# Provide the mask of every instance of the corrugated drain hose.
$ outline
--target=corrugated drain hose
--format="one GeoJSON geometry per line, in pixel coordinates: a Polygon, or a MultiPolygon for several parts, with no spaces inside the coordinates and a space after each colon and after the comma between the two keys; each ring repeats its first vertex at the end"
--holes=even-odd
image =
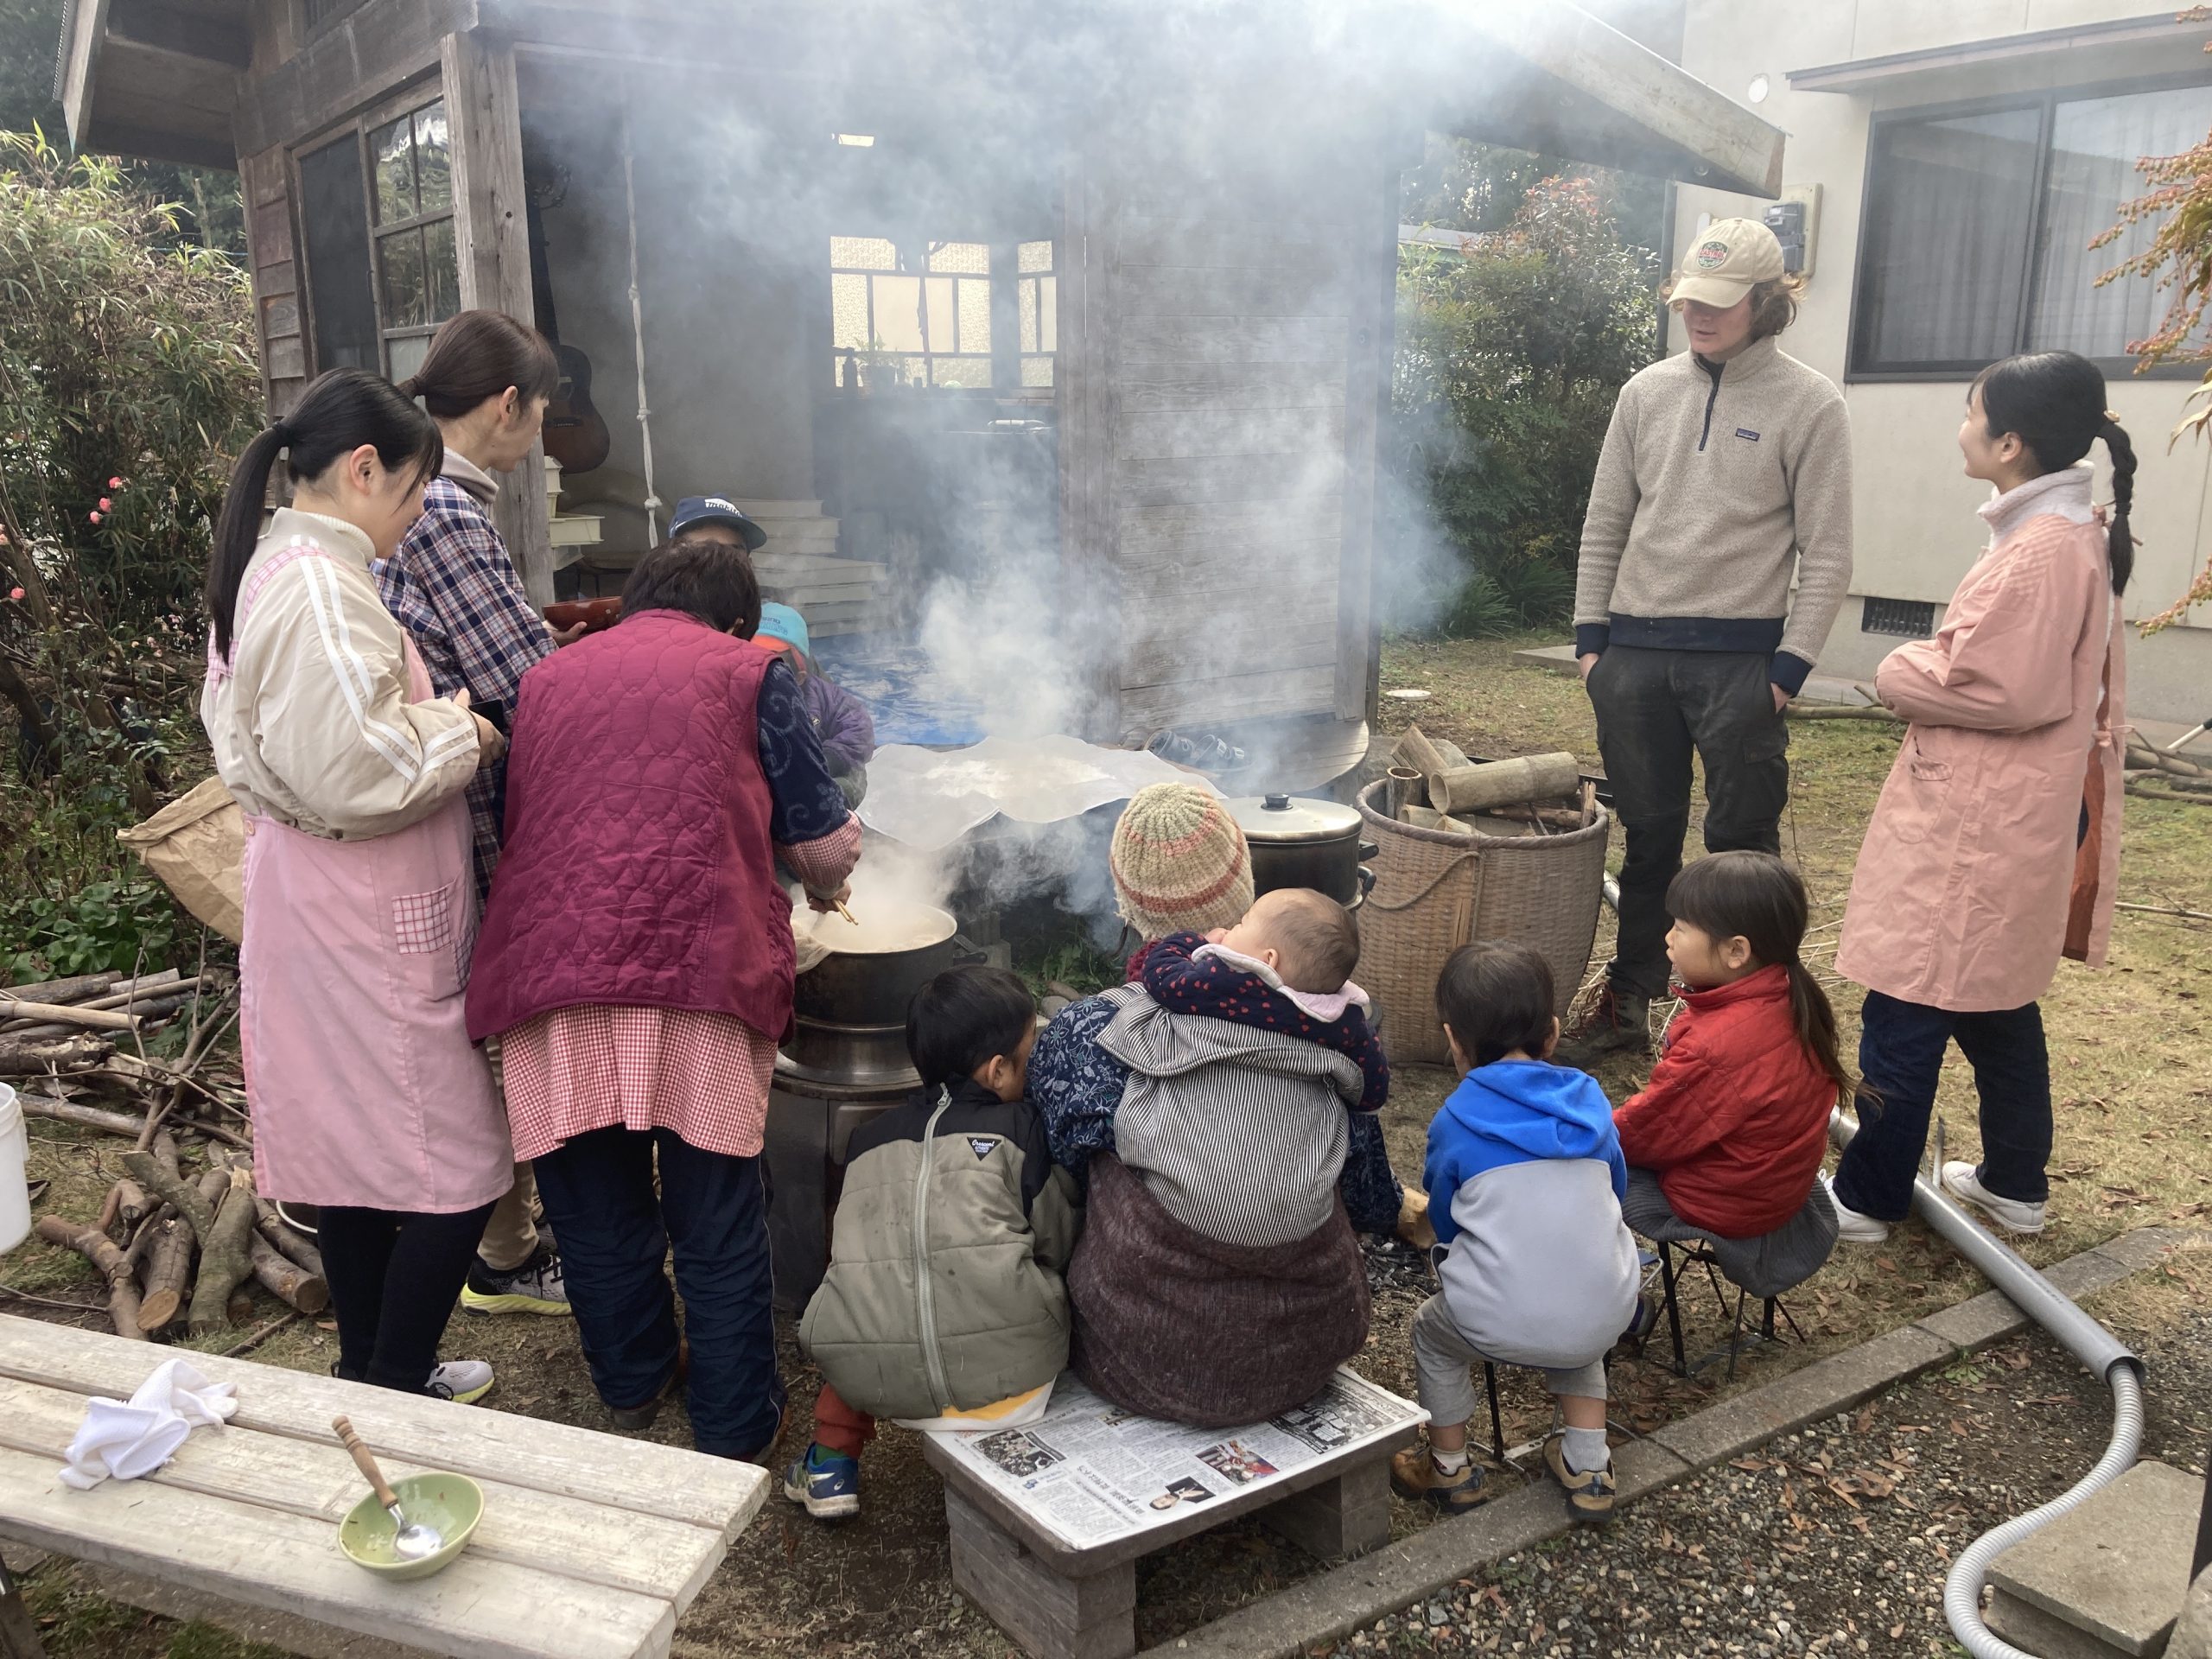
{"type": "MultiPolygon", "coordinates": [[[[1916,1177],[1913,1192],[1914,1210],[2000,1291],[2106,1382],[2113,1395],[2114,1426],[2107,1451],[2089,1473],[2063,1495],[1989,1531],[1962,1551],[1947,1575],[1944,1597],[1945,1617],[1954,1635],[1976,1659],[2037,1659],[1993,1634],[1982,1620],[1980,1602],[1988,1566],[1998,1555],[2073,1509],[2133,1466],[2143,1432],[2143,1363],[2133,1353],[2016,1253],[1982,1228],[1925,1177],[1916,1177]]],[[[1839,1110],[1831,1116],[1830,1137],[1839,1147],[1847,1145],[1859,1126],[1839,1110]]]]}
{"type": "Polygon", "coordinates": [[[2037,1509],[2004,1522],[1976,1541],[1959,1555],[1947,1577],[1944,1592],[1944,1613],[1953,1633],[1976,1659],[2036,1659],[1990,1630],[1980,1615],[1980,1599],[1988,1565],[2003,1552],[2074,1508],[2133,1466],[2145,1423],[2141,1383],[2133,1363],[2116,1362],[2107,1378],[2114,1400],[2114,1424],[2112,1440],[2102,1459],[2075,1486],[2037,1509]]]}

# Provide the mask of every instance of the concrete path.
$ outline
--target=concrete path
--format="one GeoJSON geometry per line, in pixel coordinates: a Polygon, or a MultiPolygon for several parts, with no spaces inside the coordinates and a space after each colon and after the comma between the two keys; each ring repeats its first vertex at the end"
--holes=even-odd
{"type": "MultiPolygon", "coordinates": [[[[1338,1639],[1469,1577],[1487,1563],[1516,1554],[1569,1530],[1558,1491],[1541,1480],[1464,1516],[1440,1521],[1370,1555],[1322,1573],[1149,1651],[1161,1659],[1285,1659],[1338,1639]]],[[[1618,1490],[1624,1503],[1743,1455],[1764,1441],[1853,1408],[1871,1396],[2027,1329],[2027,1318],[2001,1293],[1992,1291],[1774,1380],[1614,1450],[1618,1490]]],[[[2154,1263],[2186,1236],[2180,1230],[2152,1227],[2127,1232],[2051,1268],[2045,1276],[2076,1300],[2103,1289],[2154,1263]]]]}

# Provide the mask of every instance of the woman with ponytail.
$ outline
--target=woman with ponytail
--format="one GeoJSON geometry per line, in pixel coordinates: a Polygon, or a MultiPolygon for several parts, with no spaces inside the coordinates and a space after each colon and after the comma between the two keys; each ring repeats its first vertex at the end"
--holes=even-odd
{"type": "MultiPolygon", "coordinates": [[[[471,308],[440,327],[416,375],[398,387],[404,396],[419,398],[444,440],[442,468],[424,492],[423,512],[394,553],[376,568],[384,602],[411,637],[441,696],[467,691],[475,706],[505,730],[523,675],[562,643],[531,604],[490,512],[500,486],[498,477],[524,461],[540,435],[544,413],[560,378],[552,348],[538,333],[501,312],[471,308]]],[[[528,1163],[517,1163],[512,1187],[493,1212],[462,1291],[461,1306],[472,1313],[565,1315],[569,1310],[559,1258],[540,1238],[531,1214],[537,1192],[528,1163]]],[[[476,900],[486,904],[502,842],[505,766],[504,758],[480,770],[467,787],[476,900]]]]}
{"type": "Polygon", "coordinates": [[[2008,358],[1985,371],[1971,389],[1959,440],[1967,476],[1990,483],[1988,547],[1959,585],[1934,638],[1893,651],[1878,671],[1877,694],[1910,723],[1865,837],[1844,918],[1837,969],[1867,988],[1859,1064],[1871,1096],[1832,1185],[1846,1241],[1875,1243],[1907,1212],[1945,1052],[1955,1039],[1976,1074],[1982,1159],[1945,1163],[1942,1185],[2014,1234],[2042,1230],[2053,1128],[2045,1039],[2037,1003],[2063,956],[2100,965],[2108,943],[2120,833],[2125,669],[2119,601],[2133,564],[2129,519],[2136,460],[2127,436],[2107,409],[2104,377],[2091,361],[2068,352],[2008,358]],[[2108,512],[2093,505],[2089,450],[2101,439],[2111,457],[2113,502],[2108,512]]]}
{"type": "Polygon", "coordinates": [[[486,1217],[512,1182],[511,1141],[485,1059],[466,1034],[463,988],[477,921],[465,786],[503,741],[461,695],[436,698],[419,658],[381,603],[369,569],[414,523],[443,448],[433,423],[384,379],[342,368],[314,381],[292,412],[255,439],[235,466],[215,536],[206,593],[213,630],[201,711],[221,778],[246,815],[240,1023],[259,1192],[266,1198],[320,1206],[320,1242],[339,1325],[338,1376],[409,1391],[474,1400],[491,1387],[491,1368],[474,1360],[440,1365],[436,1349],[486,1217]],[[293,499],[258,529],[271,474],[281,454],[293,499]]]}
{"type": "Polygon", "coordinates": [[[1656,1239],[1707,1238],[1728,1278],[1756,1296],[1779,1295],[1812,1274],[1826,1260],[1837,1237],[1837,1221],[1818,1179],[1831,1111],[1852,1091],[1853,1079],[1840,1058],[1834,1012],[1800,955],[1809,915],[1807,892],[1797,873],[1776,855],[1741,849],[1712,854],[1682,868],[1665,894],[1672,925],[1664,941],[1675,977],[1687,989],[1646,1087],[1615,1112],[1615,1125],[1630,1171],[1622,1217],[1634,1231],[1656,1239]]]}

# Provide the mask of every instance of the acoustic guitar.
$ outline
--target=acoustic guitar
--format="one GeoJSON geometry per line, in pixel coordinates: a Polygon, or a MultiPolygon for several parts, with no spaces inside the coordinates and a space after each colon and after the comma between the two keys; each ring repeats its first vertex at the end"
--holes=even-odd
{"type": "Polygon", "coordinates": [[[543,209],[559,205],[565,197],[568,178],[566,168],[556,168],[551,177],[531,182],[527,189],[527,225],[532,276],[535,326],[553,347],[559,370],[559,385],[547,408],[542,438],[546,453],[560,463],[565,474],[590,472],[606,463],[611,450],[611,433],[591,400],[592,365],[584,352],[559,341],[542,219],[543,209]]]}

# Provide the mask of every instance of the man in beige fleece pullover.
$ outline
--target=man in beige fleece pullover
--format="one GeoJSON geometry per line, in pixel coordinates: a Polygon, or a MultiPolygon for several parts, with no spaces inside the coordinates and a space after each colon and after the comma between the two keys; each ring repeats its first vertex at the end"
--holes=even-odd
{"type": "Polygon", "coordinates": [[[1691,350],[1643,370],[1621,390],[1593,482],[1580,551],[1575,613],[1577,656],[1599,721],[1599,745],[1625,836],[1618,944],[1605,999],[1561,1058],[1583,1065],[1610,1050],[1647,1048],[1648,1002],[1668,989],[1666,891],[1680,864],[1689,817],[1693,752],[1704,763],[1707,849],[1779,850],[1778,821],[1788,798],[1787,734],[1781,709],[1808,677],[1844,598],[1852,569],[1849,430],[1842,394],[1826,377],[1779,352],[1777,336],[1795,315],[1779,243],[1762,224],[1732,219],[1703,233],[1669,296],[1687,326],[1691,350]]]}

